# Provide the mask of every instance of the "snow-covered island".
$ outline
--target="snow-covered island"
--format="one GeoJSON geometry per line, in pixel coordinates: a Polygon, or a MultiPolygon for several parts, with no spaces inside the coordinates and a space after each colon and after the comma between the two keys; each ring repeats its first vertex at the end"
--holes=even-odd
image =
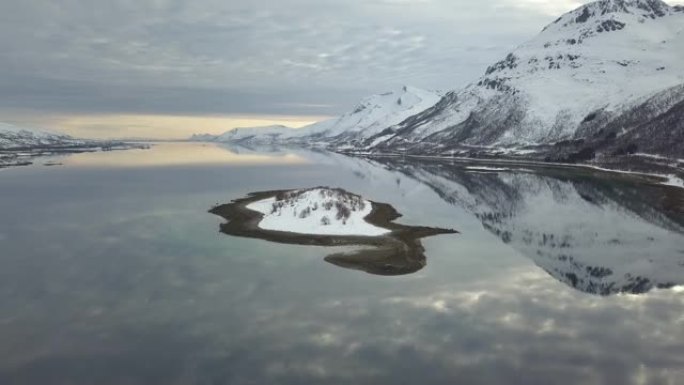
{"type": "Polygon", "coordinates": [[[372,203],[358,196],[339,189],[315,188],[304,190],[295,190],[249,204],[247,208],[262,213],[264,218],[258,224],[260,229],[293,232],[303,234],[377,236],[388,234],[390,230],[370,224],[364,219],[372,212],[372,203]]]}
{"type": "Polygon", "coordinates": [[[424,251],[420,239],[428,236],[458,233],[454,230],[397,224],[393,221],[401,216],[392,206],[368,200],[339,188],[316,187],[304,189],[258,192],[224,205],[215,206],[210,212],[227,220],[220,228],[221,232],[229,235],[262,239],[278,243],[324,246],[369,246],[362,249],[347,253],[335,253],[327,256],[325,260],[335,265],[381,275],[399,275],[413,273],[426,265],[424,251]]]}

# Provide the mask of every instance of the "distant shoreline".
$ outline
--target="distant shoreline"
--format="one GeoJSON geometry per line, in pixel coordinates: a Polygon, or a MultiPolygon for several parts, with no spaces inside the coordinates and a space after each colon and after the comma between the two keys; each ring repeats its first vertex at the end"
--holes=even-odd
{"type": "MultiPolygon", "coordinates": [[[[13,167],[28,166],[33,165],[35,159],[45,157],[74,154],[98,152],[117,151],[121,151],[137,149],[149,149],[151,145],[120,142],[104,142],[79,145],[61,145],[49,146],[51,145],[26,147],[0,148],[0,169],[13,167]]],[[[50,165],[58,165],[54,163],[50,165]]]]}
{"type": "MultiPolygon", "coordinates": [[[[535,159],[503,157],[486,157],[480,158],[472,157],[437,155],[404,154],[390,153],[369,153],[337,152],[342,155],[364,159],[403,158],[413,159],[421,161],[452,162],[477,166],[497,165],[502,166],[573,170],[604,173],[628,178],[642,182],[684,188],[684,186],[669,184],[672,176],[684,180],[684,167],[674,167],[660,163],[636,163],[625,162],[618,164],[623,168],[617,168],[615,163],[602,163],[598,164],[584,163],[569,163],[546,161],[535,159]],[[636,170],[623,169],[628,165],[635,166],[636,170]]],[[[684,166],[684,161],[678,162],[684,166]]]]}

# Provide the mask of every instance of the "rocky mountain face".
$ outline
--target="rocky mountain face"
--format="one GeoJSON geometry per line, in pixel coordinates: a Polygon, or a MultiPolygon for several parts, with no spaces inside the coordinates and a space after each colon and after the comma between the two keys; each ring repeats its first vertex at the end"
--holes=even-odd
{"type": "Polygon", "coordinates": [[[490,146],[497,147],[553,144],[565,141],[586,141],[595,151],[622,152],[634,142],[646,151],[664,155],[682,154],[681,148],[663,145],[675,138],[683,138],[681,124],[676,124],[682,112],[681,105],[684,100],[684,13],[681,7],[672,7],[659,0],[603,0],[588,4],[564,15],[548,26],[535,38],[517,48],[502,60],[490,66],[482,77],[462,90],[449,93],[433,107],[403,122],[393,129],[397,133],[370,147],[377,151],[401,151],[421,153],[442,153],[461,146],[490,146]]]}

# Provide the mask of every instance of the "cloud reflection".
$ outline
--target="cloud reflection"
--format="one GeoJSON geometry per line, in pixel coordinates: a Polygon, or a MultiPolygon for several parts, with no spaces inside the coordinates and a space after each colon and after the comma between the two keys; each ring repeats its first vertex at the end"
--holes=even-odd
{"type": "Polygon", "coordinates": [[[215,144],[201,143],[159,143],[146,150],[136,150],[84,153],[71,155],[65,158],[63,162],[66,165],[80,167],[147,167],[164,166],[221,164],[248,165],[288,165],[309,163],[306,159],[294,154],[286,153],[265,155],[261,154],[237,154],[215,144]]]}

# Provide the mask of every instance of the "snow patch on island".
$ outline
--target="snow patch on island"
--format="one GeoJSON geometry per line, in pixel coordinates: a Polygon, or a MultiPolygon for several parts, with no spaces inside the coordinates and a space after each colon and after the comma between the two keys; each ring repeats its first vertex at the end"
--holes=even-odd
{"type": "Polygon", "coordinates": [[[379,236],[388,234],[390,230],[375,226],[365,221],[365,217],[372,212],[372,203],[359,196],[340,189],[320,188],[297,190],[279,193],[274,197],[247,204],[248,209],[262,213],[263,217],[258,225],[260,229],[317,235],[360,236],[379,236]]]}

